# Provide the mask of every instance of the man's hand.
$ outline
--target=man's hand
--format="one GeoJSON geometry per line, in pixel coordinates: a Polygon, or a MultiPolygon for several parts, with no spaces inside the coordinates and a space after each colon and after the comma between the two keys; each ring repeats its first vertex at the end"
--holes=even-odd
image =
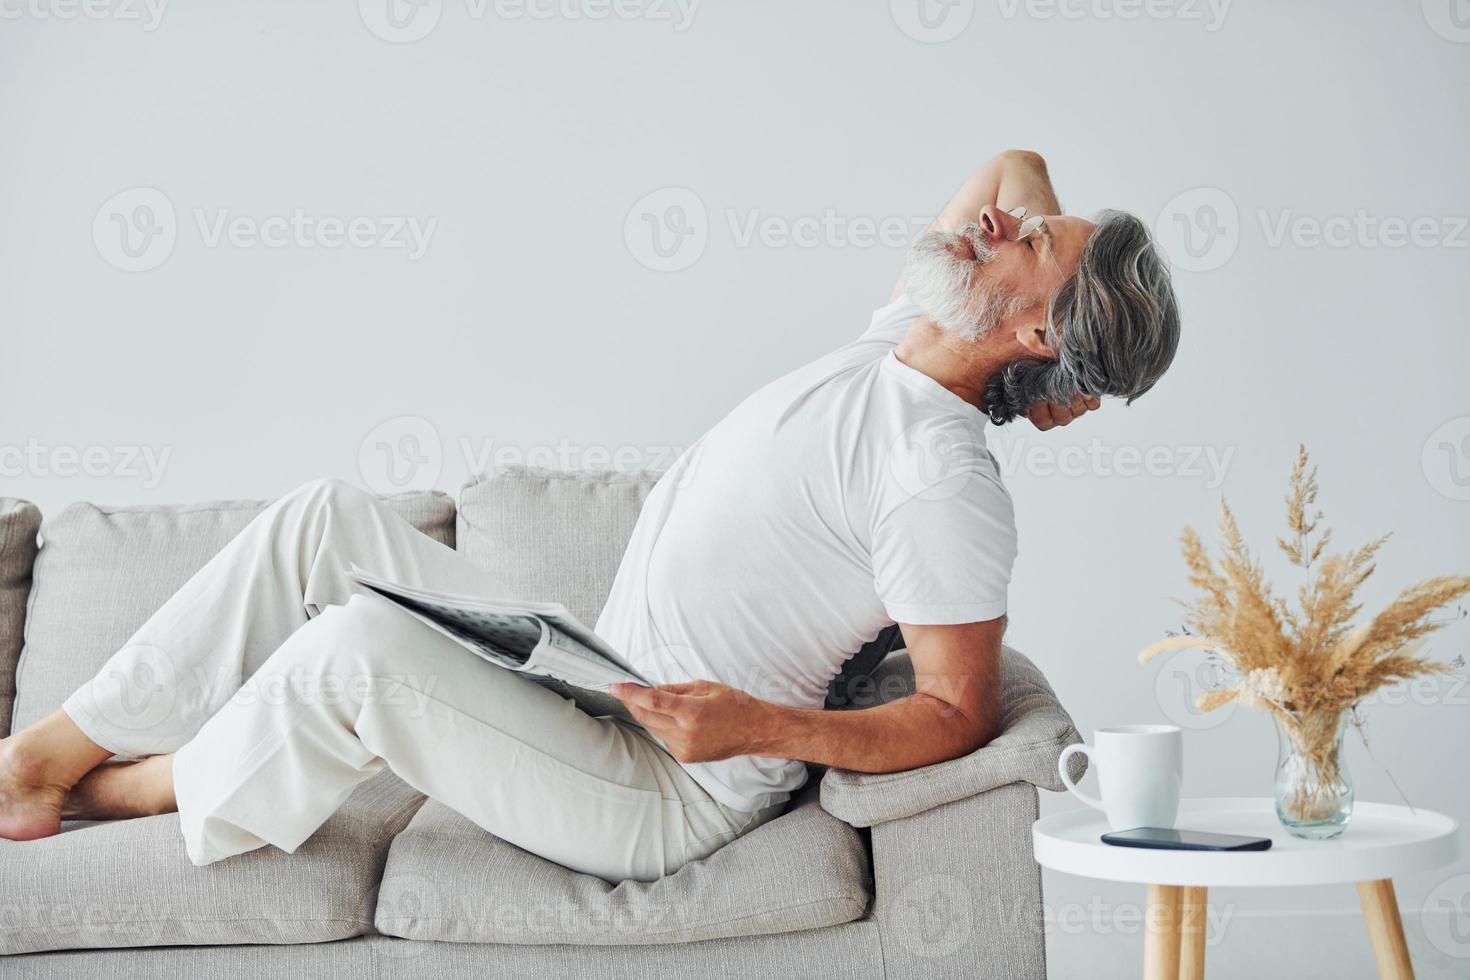
{"type": "Polygon", "coordinates": [[[1098,409],[1101,401],[1094,396],[1084,396],[1078,395],[1068,406],[1052,403],[1038,403],[1027,409],[1027,417],[1039,431],[1046,431],[1053,428],[1067,425],[1087,412],[1098,409]]]}
{"type": "Polygon", "coordinates": [[[648,687],[629,683],[612,685],[610,692],[625,704],[635,719],[664,744],[677,761],[684,763],[715,761],[748,754],[759,754],[759,736],[769,728],[765,709],[772,705],[734,688],[710,680],[697,680],[685,683],[648,687]]]}

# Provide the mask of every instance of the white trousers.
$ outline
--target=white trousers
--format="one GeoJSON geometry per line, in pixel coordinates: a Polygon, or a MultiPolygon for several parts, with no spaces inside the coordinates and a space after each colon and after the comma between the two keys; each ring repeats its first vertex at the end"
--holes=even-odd
{"type": "Polygon", "coordinates": [[[343,803],[355,787],[386,766],[411,786],[513,844],[578,871],[611,880],[653,880],[709,854],[780,811],[740,812],[714,801],[642,727],[614,717],[592,717],[572,702],[514,673],[489,665],[380,597],[355,593],[345,574],[350,563],[412,585],[465,593],[503,593],[493,576],[415,530],[376,498],[339,481],[310,483],[269,507],[177,592],[91,680],[68,699],[63,709],[91,740],[119,755],[135,757],[174,752],[174,786],[189,857],[198,866],[269,844],[293,852],[343,803]]]}

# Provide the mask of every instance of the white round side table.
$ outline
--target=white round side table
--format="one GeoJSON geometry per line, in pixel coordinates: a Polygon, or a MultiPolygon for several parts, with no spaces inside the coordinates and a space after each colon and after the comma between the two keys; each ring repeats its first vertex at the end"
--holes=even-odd
{"type": "Polygon", "coordinates": [[[1291,837],[1277,820],[1272,799],[1222,798],[1183,800],[1175,828],[1271,838],[1272,848],[1261,852],[1215,852],[1141,849],[1103,844],[1099,837],[1110,830],[1102,813],[1088,808],[1044,817],[1033,825],[1034,858],[1044,867],[1072,875],[1146,884],[1144,980],[1199,980],[1203,979],[1208,888],[1235,886],[1282,886],[1356,882],[1381,979],[1412,980],[1413,972],[1391,879],[1396,875],[1427,870],[1451,863],[1458,858],[1458,824],[1454,819],[1431,811],[1378,803],[1357,803],[1345,834],[1331,841],[1308,841],[1291,837]]]}

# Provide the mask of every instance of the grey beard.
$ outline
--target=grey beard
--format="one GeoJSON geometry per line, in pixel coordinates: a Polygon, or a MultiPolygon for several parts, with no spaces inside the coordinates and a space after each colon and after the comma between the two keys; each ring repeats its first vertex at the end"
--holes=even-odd
{"type": "Polygon", "coordinates": [[[1046,402],[1067,403],[1079,392],[1069,384],[1057,361],[1030,357],[1014,359],[986,379],[984,409],[994,425],[1004,425],[1022,415],[1033,405],[1046,402]]]}
{"type": "MultiPolygon", "coordinates": [[[[982,267],[994,257],[994,250],[986,242],[978,225],[970,224],[960,234],[929,232],[913,244],[904,273],[905,290],[918,307],[941,328],[973,342],[999,326],[1007,318],[1025,311],[1029,304],[988,281],[982,267]],[[949,249],[967,240],[976,250],[974,262],[954,255],[949,249]]],[[[985,410],[994,424],[1003,425],[1022,415],[1034,403],[1052,400],[1069,401],[1070,393],[1055,361],[1023,356],[1005,365],[985,381],[985,410]]]]}
{"type": "Polygon", "coordinates": [[[926,233],[911,248],[904,274],[905,291],[915,304],[939,326],[968,340],[975,340],[994,329],[1006,318],[1026,309],[1026,301],[999,288],[985,277],[982,266],[994,258],[994,250],[988,245],[979,226],[971,223],[958,234],[938,231],[926,233]],[[972,261],[953,254],[951,248],[966,242],[975,247],[976,259],[972,261]]]}

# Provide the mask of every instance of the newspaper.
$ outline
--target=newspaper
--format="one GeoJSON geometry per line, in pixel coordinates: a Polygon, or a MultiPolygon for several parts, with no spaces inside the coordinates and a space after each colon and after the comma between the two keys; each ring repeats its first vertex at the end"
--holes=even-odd
{"type": "Polygon", "coordinates": [[[651,686],[618,653],[560,604],[507,598],[488,599],[415,588],[381,578],[353,564],[348,576],[362,587],[397,604],[413,616],[492,664],[528,675],[555,678],[573,686],[606,693],[610,684],[628,682],[651,686]]]}

